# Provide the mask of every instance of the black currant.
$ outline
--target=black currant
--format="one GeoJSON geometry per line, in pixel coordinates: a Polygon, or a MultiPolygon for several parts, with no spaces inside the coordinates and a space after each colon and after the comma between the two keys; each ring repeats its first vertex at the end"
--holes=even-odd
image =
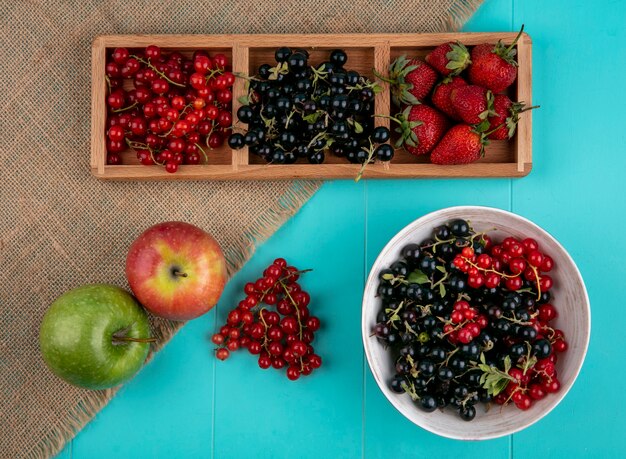
{"type": "Polygon", "coordinates": [[[253,110],[247,105],[242,105],[237,111],[237,116],[240,121],[247,124],[249,123],[253,116],[253,110]]]}
{"type": "Polygon", "coordinates": [[[394,392],[400,394],[405,392],[403,385],[407,384],[406,383],[404,377],[400,376],[396,376],[391,380],[390,385],[390,389],[394,392]]]}
{"type": "Polygon", "coordinates": [[[542,359],[546,358],[550,355],[552,351],[552,347],[549,340],[545,339],[539,339],[533,343],[533,353],[538,359],[542,359]]]}
{"type": "Polygon", "coordinates": [[[462,219],[456,219],[449,223],[451,233],[456,236],[460,237],[464,237],[470,235],[470,227],[468,222],[462,219]]]}
{"type": "Polygon", "coordinates": [[[323,151],[319,150],[320,151],[314,151],[310,153],[309,154],[308,159],[309,163],[314,164],[321,164],[323,163],[325,159],[325,155],[323,151]]]}
{"type": "Polygon", "coordinates": [[[244,144],[244,137],[242,134],[238,133],[234,133],[229,136],[228,140],[228,144],[230,148],[235,149],[239,149],[243,148],[244,144]]]}
{"type": "Polygon", "coordinates": [[[292,53],[291,49],[287,47],[279,47],[275,52],[275,60],[278,62],[283,62],[287,61],[287,60],[292,53]]]}
{"type": "Polygon", "coordinates": [[[438,403],[435,397],[431,395],[425,395],[420,398],[418,405],[423,411],[428,412],[433,412],[438,407],[438,403]]]}
{"type": "Polygon", "coordinates": [[[394,151],[391,145],[385,143],[378,146],[375,151],[376,156],[378,160],[383,162],[387,162],[392,160],[394,156],[394,151]]]}
{"type": "Polygon", "coordinates": [[[476,415],[476,410],[474,406],[470,405],[465,405],[460,408],[459,413],[460,417],[465,421],[470,421],[474,419],[476,415]]]}
{"type": "Polygon", "coordinates": [[[346,64],[348,57],[344,50],[338,49],[336,49],[330,52],[329,61],[338,67],[342,67],[346,64]]]}

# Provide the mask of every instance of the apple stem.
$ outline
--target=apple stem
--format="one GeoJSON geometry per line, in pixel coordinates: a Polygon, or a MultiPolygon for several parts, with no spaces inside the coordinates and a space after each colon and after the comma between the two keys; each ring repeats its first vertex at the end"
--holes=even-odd
{"type": "Polygon", "coordinates": [[[113,338],[113,342],[131,342],[148,343],[155,342],[158,340],[157,339],[153,337],[145,338],[137,338],[125,336],[123,337],[118,336],[114,336],[113,338]]]}
{"type": "Polygon", "coordinates": [[[175,270],[172,271],[172,274],[179,277],[186,277],[188,276],[187,273],[185,273],[175,269],[175,270]]]}

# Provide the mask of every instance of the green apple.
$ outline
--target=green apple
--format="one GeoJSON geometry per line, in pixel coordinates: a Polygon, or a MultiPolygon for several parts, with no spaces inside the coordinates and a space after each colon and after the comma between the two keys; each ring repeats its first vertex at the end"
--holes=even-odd
{"type": "Polygon", "coordinates": [[[40,330],[40,347],[45,362],[54,373],[71,384],[90,389],[104,389],[116,386],[127,381],[140,369],[148,354],[151,340],[149,322],[145,312],[130,293],[116,286],[104,284],[93,284],[76,288],[65,293],[54,302],[45,314],[40,330]]]}

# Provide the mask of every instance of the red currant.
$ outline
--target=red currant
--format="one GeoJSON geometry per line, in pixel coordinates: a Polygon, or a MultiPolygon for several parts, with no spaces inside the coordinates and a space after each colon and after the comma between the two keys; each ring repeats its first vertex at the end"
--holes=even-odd
{"type": "Polygon", "coordinates": [[[218,359],[223,361],[224,360],[228,358],[230,354],[229,350],[225,348],[221,348],[216,351],[216,356],[218,359]]]}
{"type": "Polygon", "coordinates": [[[287,378],[293,381],[297,380],[300,376],[300,372],[299,368],[293,365],[290,365],[287,370],[287,378]]]}

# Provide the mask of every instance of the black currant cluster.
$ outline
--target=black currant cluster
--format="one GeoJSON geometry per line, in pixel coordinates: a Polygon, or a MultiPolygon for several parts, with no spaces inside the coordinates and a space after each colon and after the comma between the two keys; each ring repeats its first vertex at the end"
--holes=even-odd
{"type": "Polygon", "coordinates": [[[477,402],[505,404],[512,400],[519,409],[528,409],[533,401],[559,389],[554,366],[556,359],[553,348],[560,352],[565,349],[561,332],[549,327],[548,322],[556,316],[549,291],[540,291],[537,284],[526,280],[518,290],[510,290],[510,285],[476,286],[468,285],[468,277],[499,271],[502,277],[513,277],[498,260],[504,245],[494,245],[488,235],[475,233],[466,221],[459,219],[434,229],[431,239],[404,247],[400,259],[379,273],[378,295],[382,304],[373,333],[394,355],[395,375],[390,382],[390,389],[397,393],[408,393],[422,410],[429,412],[448,406],[455,408],[462,419],[469,421],[475,417],[477,402]],[[460,269],[460,259],[467,264],[460,269]]]}
{"type": "Polygon", "coordinates": [[[248,145],[250,152],[274,164],[292,164],[302,158],[313,164],[323,164],[327,150],[354,163],[365,164],[375,158],[386,162],[393,158],[394,151],[387,142],[390,136],[387,128],[374,126],[374,97],[380,87],[355,71],[344,69],[348,57],[344,50],[336,49],[331,51],[328,60],[316,66],[309,63],[309,54],[307,50],[282,47],[275,51],[276,65],[264,64],[259,67],[258,74],[248,80],[248,93],[237,113],[239,121],[248,125],[246,133],[235,132],[229,136],[229,146],[235,150],[248,145]]]}

